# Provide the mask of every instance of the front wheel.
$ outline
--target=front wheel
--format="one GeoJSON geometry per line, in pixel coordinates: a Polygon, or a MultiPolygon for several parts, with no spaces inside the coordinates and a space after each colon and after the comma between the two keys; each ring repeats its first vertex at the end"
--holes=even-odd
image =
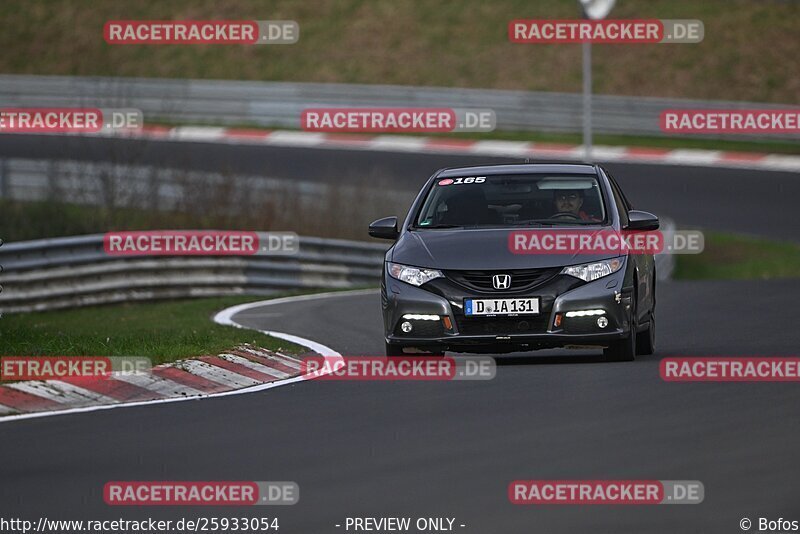
{"type": "Polygon", "coordinates": [[[654,354],[656,345],[656,331],[655,312],[653,311],[650,315],[648,328],[645,331],[638,333],[636,347],[638,355],[650,355],[654,354]]]}
{"type": "Polygon", "coordinates": [[[612,342],[610,346],[604,349],[604,357],[607,362],[622,362],[633,361],[635,358],[635,341],[636,337],[634,334],[630,334],[627,338],[617,341],[612,342]]]}
{"type": "MultiPolygon", "coordinates": [[[[625,338],[612,342],[609,347],[604,349],[604,356],[606,361],[611,362],[621,362],[634,361],[637,349],[637,323],[635,305],[631,311],[631,317],[629,323],[629,333],[625,338]]],[[[636,302],[634,293],[633,302],[636,302]]]]}

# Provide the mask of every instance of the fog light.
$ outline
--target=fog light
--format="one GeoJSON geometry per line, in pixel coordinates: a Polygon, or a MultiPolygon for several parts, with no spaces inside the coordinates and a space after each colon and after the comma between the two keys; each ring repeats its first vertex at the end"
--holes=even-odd
{"type": "Polygon", "coordinates": [[[608,321],[606,317],[602,316],[597,319],[597,326],[600,328],[604,328],[608,325],[608,321]]]}
{"type": "Polygon", "coordinates": [[[401,330],[405,333],[407,333],[411,332],[412,328],[413,328],[411,323],[407,321],[401,323],[401,330]]]}

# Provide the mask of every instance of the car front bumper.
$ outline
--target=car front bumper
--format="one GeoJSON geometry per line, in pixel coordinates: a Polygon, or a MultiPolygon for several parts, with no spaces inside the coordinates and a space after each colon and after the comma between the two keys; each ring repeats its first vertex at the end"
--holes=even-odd
{"type": "Polygon", "coordinates": [[[589,283],[564,275],[558,275],[525,293],[505,292],[475,292],[447,278],[436,279],[419,288],[385,276],[382,291],[382,301],[386,342],[410,347],[443,348],[457,352],[508,352],[519,350],[560,347],[603,346],[628,335],[630,328],[630,313],[632,286],[625,287],[625,266],[617,272],[589,283]],[[516,298],[535,297],[540,298],[540,313],[536,315],[468,317],[464,315],[464,300],[468,298],[516,298]],[[567,317],[567,312],[602,310],[602,315],[575,317],[567,317]],[[597,322],[600,316],[605,318],[606,326],[602,329],[597,322]],[[407,332],[400,326],[410,322],[411,330],[407,332]]]}

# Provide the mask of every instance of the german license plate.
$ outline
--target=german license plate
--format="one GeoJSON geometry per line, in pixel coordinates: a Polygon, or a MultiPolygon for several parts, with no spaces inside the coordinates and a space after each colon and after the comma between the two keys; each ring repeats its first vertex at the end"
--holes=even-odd
{"type": "Polygon", "coordinates": [[[528,315],[540,313],[538,298],[509,298],[505,299],[465,299],[465,316],[494,315],[528,315]]]}

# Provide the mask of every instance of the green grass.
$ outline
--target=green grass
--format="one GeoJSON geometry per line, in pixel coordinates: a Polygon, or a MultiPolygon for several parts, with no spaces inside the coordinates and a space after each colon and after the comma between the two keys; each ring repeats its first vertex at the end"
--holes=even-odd
{"type": "Polygon", "coordinates": [[[720,233],[708,232],[705,236],[705,249],[700,255],[676,255],[676,266],[673,278],[680,279],[759,279],[800,278],[800,246],[790,242],[769,241],[757,238],[720,233]]]}
{"type": "MultiPolygon", "coordinates": [[[[107,0],[89,3],[82,0],[6,0],[0,3],[1,37],[0,73],[223,79],[412,85],[579,92],[581,88],[581,45],[527,45],[510,43],[507,36],[508,21],[520,18],[577,18],[580,14],[575,0],[402,0],[170,0],[107,0]],[[121,46],[107,45],[101,36],[105,21],[117,19],[249,19],[296,20],[300,26],[300,41],[294,45],[252,46],[121,46]]],[[[609,18],[701,19],[705,25],[705,41],[695,44],[594,45],[593,50],[594,88],[598,94],[609,94],[739,100],[795,104],[800,93],[800,71],[793,67],[800,41],[800,2],[783,0],[626,0],[617,3],[609,18]]]]}
{"type": "Polygon", "coordinates": [[[404,211],[413,199],[413,192],[378,185],[380,178],[371,184],[372,175],[366,174],[352,177],[342,177],[343,187],[332,186],[324,196],[310,199],[301,195],[294,183],[286,180],[282,186],[266,190],[248,191],[228,180],[229,188],[212,184],[203,190],[204,182],[188,184],[182,193],[183,201],[177,210],[157,210],[146,206],[146,194],[127,200],[141,207],[103,206],[75,204],[58,200],[32,201],[0,199],[0,237],[6,242],[117,231],[180,229],[198,229],[273,231],[292,231],[304,236],[358,240],[374,242],[366,233],[368,223],[386,214],[404,211]],[[350,217],[340,217],[343,212],[351,212],[354,205],[360,206],[359,213],[350,217]],[[245,196],[249,197],[246,205],[239,200],[245,196]]]}
{"type": "Polygon", "coordinates": [[[219,325],[210,321],[213,314],[226,307],[263,298],[253,297],[226,297],[164,302],[138,303],[90,307],[70,310],[4,315],[0,320],[0,355],[71,356],[141,356],[150,358],[154,365],[179,359],[217,354],[243,343],[249,343],[263,348],[297,353],[306,350],[296,345],[249,330],[219,325]]]}
{"type": "Polygon", "coordinates": [[[235,229],[250,228],[269,229],[242,218],[219,216],[198,211],[187,212],[161,211],[120,207],[108,208],[100,206],[87,206],[57,201],[13,201],[0,199],[0,237],[6,242],[44,238],[89,234],[120,230],[187,229],[235,229]]]}

